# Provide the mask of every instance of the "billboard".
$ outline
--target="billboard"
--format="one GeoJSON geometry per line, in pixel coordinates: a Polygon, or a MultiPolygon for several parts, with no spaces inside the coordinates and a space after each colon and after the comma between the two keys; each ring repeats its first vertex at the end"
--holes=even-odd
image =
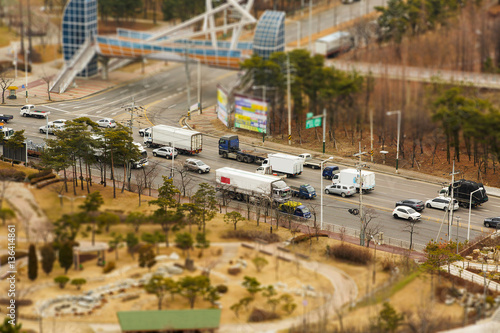
{"type": "Polygon", "coordinates": [[[246,97],[241,95],[235,95],[235,120],[234,127],[244,129],[261,133],[267,133],[267,120],[268,104],[264,101],[246,97]]]}
{"type": "Polygon", "coordinates": [[[217,91],[217,99],[216,110],[218,119],[227,127],[228,127],[228,99],[226,91],[219,85],[218,84],[217,91]]]}

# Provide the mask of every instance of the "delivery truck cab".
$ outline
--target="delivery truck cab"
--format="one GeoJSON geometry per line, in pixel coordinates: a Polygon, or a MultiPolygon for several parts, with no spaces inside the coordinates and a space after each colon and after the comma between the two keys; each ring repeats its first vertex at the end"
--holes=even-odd
{"type": "Polygon", "coordinates": [[[304,205],[300,202],[294,201],[287,201],[279,206],[279,210],[284,213],[304,218],[311,218],[311,213],[309,209],[304,205]]]}

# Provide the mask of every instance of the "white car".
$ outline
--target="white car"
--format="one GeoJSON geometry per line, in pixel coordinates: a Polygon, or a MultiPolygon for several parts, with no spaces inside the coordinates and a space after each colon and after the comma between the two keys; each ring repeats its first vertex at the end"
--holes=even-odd
{"type": "Polygon", "coordinates": [[[154,157],[155,156],[156,156],[168,158],[172,159],[172,152],[173,150],[174,158],[177,157],[178,153],[177,149],[175,149],[171,147],[159,147],[161,148],[154,149],[152,153],[154,157]]]}
{"type": "Polygon", "coordinates": [[[343,197],[355,195],[356,191],[355,187],[351,185],[333,184],[325,187],[324,192],[327,194],[333,194],[340,195],[343,197]]]}
{"type": "Polygon", "coordinates": [[[58,120],[51,121],[47,124],[50,126],[51,125],[55,125],[55,126],[59,125],[60,126],[65,125],[67,120],[63,119],[56,119],[58,120]]]}
{"type": "Polygon", "coordinates": [[[97,125],[100,127],[109,128],[115,128],[116,126],[116,121],[110,118],[104,118],[97,121],[97,125]]]}
{"type": "Polygon", "coordinates": [[[63,124],[55,125],[49,123],[49,125],[44,125],[40,127],[39,128],[39,132],[45,134],[48,132],[48,134],[50,134],[54,135],[56,130],[62,130],[64,129],[64,125],[63,124]]]}
{"type": "Polygon", "coordinates": [[[412,208],[407,206],[399,206],[394,209],[392,214],[394,218],[400,218],[405,219],[411,221],[415,220],[415,221],[420,219],[421,218],[421,214],[416,211],[412,208]]]}
{"type": "MultiPolygon", "coordinates": [[[[428,208],[432,208],[441,209],[445,211],[449,210],[450,202],[451,198],[447,197],[440,196],[433,199],[427,200],[425,206],[428,208]]],[[[453,208],[453,210],[457,210],[459,207],[458,201],[454,199],[453,208]]]]}

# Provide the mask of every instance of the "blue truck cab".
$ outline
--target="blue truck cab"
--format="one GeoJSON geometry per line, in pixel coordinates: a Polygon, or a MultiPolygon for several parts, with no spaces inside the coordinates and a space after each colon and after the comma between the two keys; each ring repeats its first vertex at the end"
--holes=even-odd
{"type": "Polygon", "coordinates": [[[302,184],[304,185],[296,186],[288,186],[290,187],[292,191],[292,195],[300,198],[311,199],[315,198],[316,196],[316,192],[314,188],[309,184],[302,184]]]}
{"type": "Polygon", "coordinates": [[[223,155],[221,154],[226,153],[236,152],[240,150],[239,145],[239,139],[237,135],[226,135],[219,138],[219,155],[223,155]]]}
{"type": "Polygon", "coordinates": [[[310,210],[304,205],[300,202],[294,201],[287,201],[279,206],[279,210],[284,213],[308,219],[312,217],[310,210]]]}
{"type": "Polygon", "coordinates": [[[322,173],[323,178],[332,179],[334,175],[340,172],[340,170],[338,166],[325,166],[322,173]]]}

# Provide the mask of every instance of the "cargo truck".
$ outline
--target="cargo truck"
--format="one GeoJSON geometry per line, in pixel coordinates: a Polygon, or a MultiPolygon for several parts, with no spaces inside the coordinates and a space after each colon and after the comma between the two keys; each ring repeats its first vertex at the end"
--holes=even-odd
{"type": "Polygon", "coordinates": [[[303,159],[303,163],[305,167],[310,167],[313,169],[320,169],[321,165],[321,161],[319,160],[314,159],[310,153],[303,153],[297,156],[303,159]]]}
{"type": "MultiPolygon", "coordinates": [[[[470,180],[461,179],[454,182],[453,185],[453,196],[458,202],[459,206],[467,208],[470,206],[474,208],[483,204],[488,201],[488,197],[485,189],[482,183],[478,183],[470,180]]],[[[440,196],[444,196],[447,197],[451,196],[451,184],[447,187],[445,187],[439,192],[440,196]]]]}
{"type": "Polygon", "coordinates": [[[312,215],[309,209],[304,205],[300,202],[294,201],[289,201],[284,203],[279,206],[279,211],[283,213],[307,219],[311,218],[312,215]]]}
{"type": "Polygon", "coordinates": [[[234,159],[240,162],[251,163],[255,162],[260,163],[267,158],[267,153],[255,151],[247,150],[241,150],[239,143],[239,139],[237,135],[224,135],[219,140],[219,155],[223,157],[223,158],[234,159]]]}
{"type": "Polygon", "coordinates": [[[0,114],[0,122],[2,122],[6,123],[10,120],[12,120],[14,116],[12,115],[0,114]]]}
{"type": "Polygon", "coordinates": [[[285,174],[289,177],[298,176],[303,172],[303,159],[297,156],[290,155],[281,153],[274,153],[272,154],[268,154],[268,158],[267,158],[262,162],[262,166],[271,166],[273,172],[276,172],[285,174]]]}
{"type": "MultiPolygon", "coordinates": [[[[356,192],[360,192],[359,176],[360,174],[358,170],[354,169],[344,169],[338,173],[333,175],[332,184],[342,184],[347,186],[351,185],[356,188],[356,192]]],[[[361,176],[363,180],[362,183],[362,189],[363,193],[365,193],[374,190],[375,186],[375,173],[369,171],[361,170],[361,176]]]]}
{"type": "Polygon", "coordinates": [[[354,37],[349,32],[345,31],[338,31],[336,32],[316,40],[315,45],[315,53],[322,55],[326,57],[332,57],[349,50],[354,47],[354,37]]]}
{"type": "Polygon", "coordinates": [[[230,197],[240,201],[245,201],[248,199],[252,201],[259,201],[263,199],[271,199],[275,203],[283,203],[289,200],[291,196],[291,191],[287,184],[281,178],[270,175],[263,175],[247,171],[226,167],[215,170],[216,182],[216,187],[217,191],[227,193],[230,197]]]}
{"type": "Polygon", "coordinates": [[[26,117],[45,118],[49,115],[50,115],[50,111],[44,111],[36,110],[35,105],[29,104],[28,105],[24,105],[20,110],[20,115],[26,117]]]}
{"type": "Polygon", "coordinates": [[[202,133],[187,129],[164,125],[157,125],[152,127],[147,131],[144,132],[144,144],[149,148],[167,146],[176,148],[180,154],[184,154],[191,155],[200,153],[202,150],[202,133]]]}
{"type": "Polygon", "coordinates": [[[302,184],[304,185],[296,186],[289,186],[292,192],[292,196],[299,197],[299,198],[312,199],[316,197],[316,192],[314,188],[309,184],[302,184]]]}

